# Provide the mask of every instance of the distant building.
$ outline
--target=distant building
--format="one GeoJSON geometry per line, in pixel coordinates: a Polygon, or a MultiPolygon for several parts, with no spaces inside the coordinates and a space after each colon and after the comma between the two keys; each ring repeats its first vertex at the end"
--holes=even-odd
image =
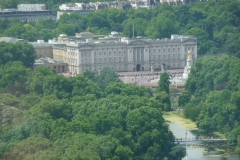
{"type": "Polygon", "coordinates": [[[130,9],[131,8],[131,4],[129,2],[121,1],[115,1],[111,2],[100,2],[78,3],[71,3],[63,4],[59,6],[60,11],[57,12],[57,19],[59,19],[62,14],[66,13],[70,14],[72,12],[76,12],[85,17],[91,12],[94,12],[103,9],[109,8],[113,8],[122,9],[126,11],[130,9]]]}
{"type": "Polygon", "coordinates": [[[13,43],[18,42],[23,42],[26,40],[22,39],[19,39],[11,37],[0,37],[0,42],[9,42],[13,43]]]}
{"type": "Polygon", "coordinates": [[[37,54],[37,58],[46,57],[48,57],[53,58],[53,54],[52,45],[43,41],[44,40],[39,40],[36,42],[30,42],[28,43],[32,44],[37,54]]]}
{"type": "Polygon", "coordinates": [[[64,61],[61,61],[49,58],[50,57],[46,57],[44,58],[36,59],[33,67],[34,71],[36,68],[36,67],[40,66],[44,66],[55,70],[58,73],[67,73],[68,71],[68,64],[63,62],[64,61]]]}
{"type": "Polygon", "coordinates": [[[18,7],[18,9],[6,9],[0,10],[0,18],[5,19],[12,20],[16,18],[18,18],[23,22],[37,21],[41,18],[46,19],[51,19],[56,20],[57,16],[57,14],[52,12],[53,11],[46,10],[45,5],[46,4],[19,4],[18,7]]]}
{"type": "Polygon", "coordinates": [[[46,5],[44,4],[19,4],[17,7],[19,11],[45,11],[46,9],[46,5]]]}
{"type": "Polygon", "coordinates": [[[186,65],[187,51],[190,50],[192,51],[192,55],[193,63],[197,58],[197,37],[178,35],[172,35],[170,39],[160,39],[154,40],[143,37],[130,38],[120,37],[117,32],[113,32],[108,36],[98,36],[93,35],[88,32],[82,32],[84,33],[75,34],[79,36],[71,37],[66,36],[68,35],[61,35],[57,38],[53,44],[53,57],[62,60],[67,63],[68,63],[69,71],[70,72],[78,74],[83,72],[87,70],[91,70],[97,72],[105,66],[110,66],[116,69],[116,71],[150,71],[151,66],[155,69],[160,67],[164,64],[167,69],[172,68],[182,68],[186,65]]]}

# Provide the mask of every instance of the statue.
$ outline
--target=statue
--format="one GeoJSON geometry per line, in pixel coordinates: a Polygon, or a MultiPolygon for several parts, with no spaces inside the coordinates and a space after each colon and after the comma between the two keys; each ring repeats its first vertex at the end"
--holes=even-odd
{"type": "Polygon", "coordinates": [[[161,66],[161,72],[164,73],[165,72],[165,68],[163,63],[161,66]]]}
{"type": "Polygon", "coordinates": [[[192,55],[191,50],[188,50],[188,59],[192,59],[192,55]]]}

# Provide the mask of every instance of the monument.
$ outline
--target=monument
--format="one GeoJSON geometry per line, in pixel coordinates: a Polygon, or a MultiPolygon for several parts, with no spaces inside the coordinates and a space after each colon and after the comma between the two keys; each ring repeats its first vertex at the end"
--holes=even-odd
{"type": "Polygon", "coordinates": [[[191,66],[193,65],[192,53],[191,50],[188,50],[188,54],[186,62],[187,62],[187,63],[184,69],[183,75],[180,77],[174,77],[171,79],[170,80],[172,84],[177,85],[184,85],[186,82],[188,78],[188,76],[190,73],[191,66]]]}
{"type": "MultiPolygon", "coordinates": [[[[184,69],[183,75],[180,77],[176,77],[170,78],[171,85],[172,84],[177,86],[180,85],[185,85],[186,82],[188,78],[188,76],[190,73],[191,66],[193,65],[192,52],[191,50],[188,50],[187,59],[186,61],[187,63],[184,69]]],[[[161,69],[161,73],[167,72],[165,70],[165,69],[164,65],[162,63],[161,69]]],[[[152,81],[157,82],[160,81],[158,80],[160,79],[156,79],[152,81]]]]}
{"type": "Polygon", "coordinates": [[[186,62],[187,60],[187,64],[185,68],[184,69],[183,78],[186,79],[187,79],[190,72],[191,67],[193,64],[193,62],[191,50],[188,51],[188,56],[186,62]]]}

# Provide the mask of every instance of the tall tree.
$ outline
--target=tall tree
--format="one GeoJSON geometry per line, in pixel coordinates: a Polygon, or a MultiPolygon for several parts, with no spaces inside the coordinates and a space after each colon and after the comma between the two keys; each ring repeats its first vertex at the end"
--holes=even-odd
{"type": "Polygon", "coordinates": [[[158,87],[159,85],[158,90],[159,92],[163,91],[167,93],[168,95],[169,93],[169,86],[171,82],[170,83],[170,79],[168,73],[164,72],[166,73],[161,74],[160,79],[158,83],[158,87]]]}
{"type": "Polygon", "coordinates": [[[101,89],[104,90],[108,84],[110,82],[117,78],[118,78],[118,76],[114,68],[108,67],[110,66],[107,66],[103,67],[100,71],[100,75],[98,77],[98,83],[101,89]]]}

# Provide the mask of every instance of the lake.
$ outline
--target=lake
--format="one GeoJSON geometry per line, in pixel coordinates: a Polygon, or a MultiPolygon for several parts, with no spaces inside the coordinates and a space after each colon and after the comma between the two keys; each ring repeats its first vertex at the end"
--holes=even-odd
{"type": "MultiPolygon", "coordinates": [[[[210,151],[211,154],[212,152],[212,156],[204,155],[203,155],[205,148],[201,146],[203,145],[202,142],[189,142],[187,148],[187,153],[188,157],[184,159],[191,160],[240,160],[240,158],[236,156],[230,156],[226,157],[218,155],[214,155],[214,153],[217,151],[210,151]]],[[[169,124],[169,128],[173,133],[176,138],[184,138],[186,133],[186,130],[183,128],[182,128],[177,124],[173,122],[170,122],[169,124]]],[[[195,136],[194,134],[189,131],[187,131],[187,137],[190,138],[194,138],[195,136]]],[[[184,146],[185,146],[185,143],[180,144],[184,146]]]]}

